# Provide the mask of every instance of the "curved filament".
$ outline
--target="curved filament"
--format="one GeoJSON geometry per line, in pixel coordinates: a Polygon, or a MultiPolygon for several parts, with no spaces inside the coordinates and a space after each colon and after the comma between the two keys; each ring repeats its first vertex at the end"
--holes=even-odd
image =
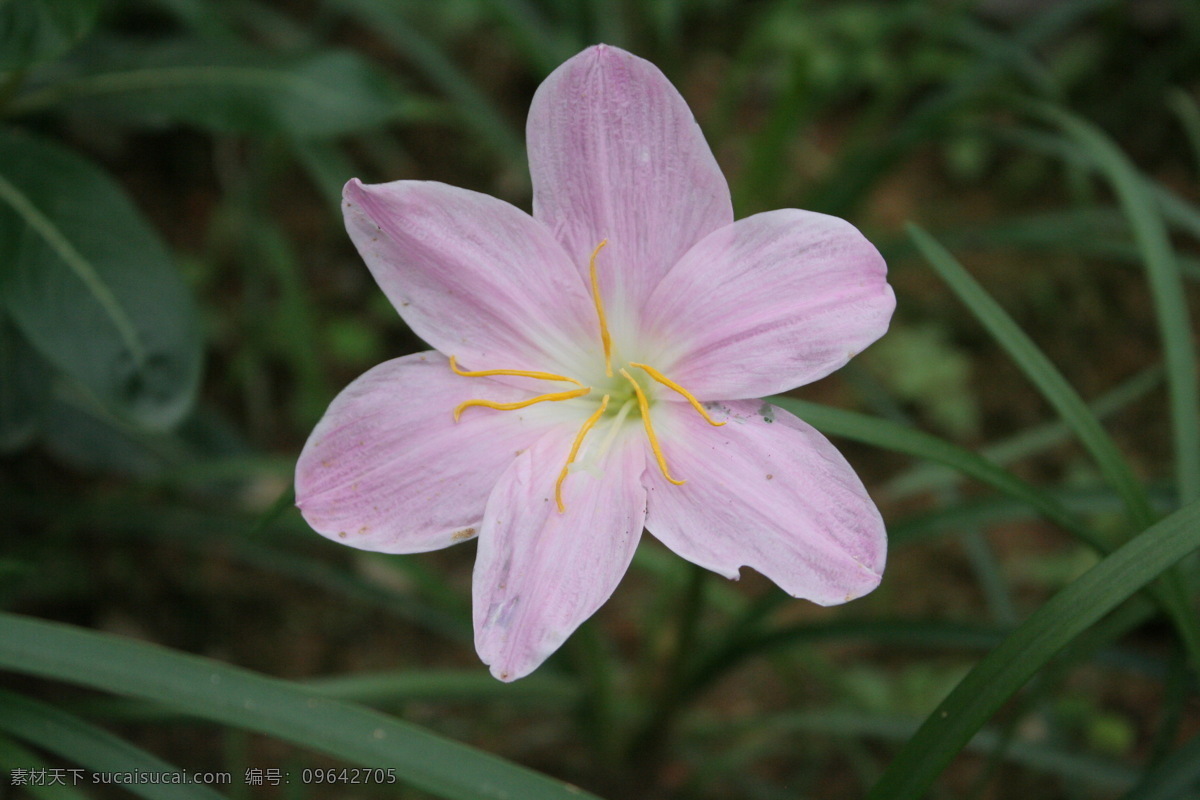
{"type": "Polygon", "coordinates": [[[524,408],[540,402],[554,402],[567,400],[586,395],[592,390],[588,387],[563,392],[540,395],[523,401],[508,403],[499,403],[482,399],[472,399],[459,404],[454,410],[454,418],[457,423],[462,412],[468,407],[479,406],[502,410],[514,410],[524,408]]]}
{"type": "Polygon", "coordinates": [[[469,377],[506,376],[522,377],[545,380],[570,382],[582,387],[583,383],[573,378],[546,372],[515,370],[502,369],[469,371],[460,369],[457,365],[455,356],[451,355],[449,359],[449,364],[452,370],[459,376],[469,377]]]}
{"type": "Polygon", "coordinates": [[[661,449],[650,418],[648,401],[641,387],[628,371],[623,368],[619,371],[632,385],[634,389],[643,421],[646,433],[659,467],[664,477],[671,483],[675,485],[683,485],[686,481],[673,478],[668,470],[664,455],[661,449]]]}
{"type": "Polygon", "coordinates": [[[613,376],[611,365],[611,338],[608,328],[599,286],[596,265],[596,259],[600,251],[607,245],[608,240],[604,239],[595,249],[590,257],[589,268],[593,297],[599,321],[600,333],[605,359],[606,376],[613,376]]]}
{"type": "Polygon", "coordinates": [[[555,483],[555,497],[558,510],[561,513],[565,512],[565,505],[562,498],[562,485],[568,475],[569,468],[575,460],[581,445],[587,434],[605,412],[609,403],[610,395],[605,394],[599,408],[584,423],[575,437],[566,462],[555,483]]]}
{"type": "Polygon", "coordinates": [[[656,369],[648,365],[636,362],[629,362],[630,366],[637,367],[645,371],[652,379],[682,395],[711,426],[724,426],[726,422],[719,422],[712,419],[697,398],[681,386],[668,378],[656,369]]]}

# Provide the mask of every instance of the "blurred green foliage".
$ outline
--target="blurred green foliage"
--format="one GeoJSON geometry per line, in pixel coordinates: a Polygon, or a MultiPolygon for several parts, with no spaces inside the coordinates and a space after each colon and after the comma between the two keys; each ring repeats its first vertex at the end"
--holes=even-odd
{"type": "MultiPolygon", "coordinates": [[[[0,0],[0,607],[70,623],[70,628],[4,613],[0,660],[21,698],[0,697],[0,767],[175,762],[188,769],[365,763],[390,757],[369,738],[380,725],[426,757],[399,757],[407,782],[440,797],[570,796],[561,785],[447,740],[456,738],[610,797],[775,797],[922,796],[933,779],[942,797],[1189,797],[1200,796],[1194,640],[1196,563],[1170,572],[1168,554],[1194,548],[1197,435],[1194,356],[1200,156],[1200,7],[1190,1],[814,0],[312,0],[0,0]],[[522,122],[533,88],[564,59],[597,40],[624,47],[660,65],[689,101],[731,182],[738,216],[785,205],[849,216],[887,255],[901,305],[891,334],[840,375],[802,391],[813,424],[861,445],[849,451],[887,515],[895,546],[884,587],[853,607],[816,616],[751,577],[736,586],[704,580],[651,545],[641,547],[632,581],[534,680],[509,687],[482,679],[469,648],[469,552],[417,559],[346,554],[317,540],[290,507],[291,468],[301,443],[338,388],[371,364],[421,347],[374,287],[340,227],[339,189],[346,180],[440,179],[528,205],[522,122]],[[302,712],[320,691],[337,726],[325,732],[302,712]],[[138,700],[115,707],[61,688],[81,684],[138,700]],[[274,737],[270,743],[193,724],[194,716],[274,737]],[[34,728],[52,723],[71,735],[56,749],[34,728]],[[438,735],[373,714],[375,704],[438,735]],[[174,648],[145,650],[115,632],[174,648]],[[909,219],[934,233],[904,235],[909,219]]],[[[285,796],[342,796],[310,785],[285,796]]],[[[361,787],[363,796],[397,796],[395,787],[361,787]]]]}

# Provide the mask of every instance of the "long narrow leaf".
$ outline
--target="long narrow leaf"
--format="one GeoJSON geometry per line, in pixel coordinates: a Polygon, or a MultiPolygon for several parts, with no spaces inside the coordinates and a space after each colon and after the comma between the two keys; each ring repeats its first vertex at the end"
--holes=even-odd
{"type": "Polygon", "coordinates": [[[310,689],[211,660],[109,635],[7,613],[0,613],[0,668],[168,704],[194,716],[264,734],[372,768],[395,768],[398,779],[438,796],[458,800],[512,800],[574,800],[591,795],[508,762],[369,709],[323,697],[310,689]]]}
{"type": "Polygon", "coordinates": [[[423,36],[398,9],[398,4],[380,3],[369,0],[338,0],[334,5],[341,11],[355,18],[405,59],[414,65],[455,107],[463,124],[480,136],[513,167],[523,164],[525,159],[524,144],[515,127],[497,107],[493,99],[485,93],[446,55],[438,44],[423,36]]]}
{"type": "Polygon", "coordinates": [[[101,6],[99,0],[77,0],[67,3],[50,0],[24,0],[24,2],[0,2],[0,72],[27,68],[57,58],[85,37],[93,28],[101,6]]]}
{"type": "MultiPolygon", "coordinates": [[[[893,422],[792,398],[776,396],[771,401],[795,414],[824,432],[938,462],[956,469],[1029,504],[1050,521],[1060,525],[1099,553],[1108,553],[1111,547],[1054,498],[1018,478],[1010,472],[975,454],[941,439],[893,422]]],[[[1195,663],[1200,666],[1200,626],[1195,623],[1195,615],[1184,594],[1183,586],[1176,577],[1168,575],[1163,584],[1150,587],[1149,592],[1174,622],[1195,663]]]]}
{"type": "Polygon", "coordinates": [[[899,800],[923,797],[937,776],[981,727],[1036,672],[1072,640],[1190,552],[1200,546],[1200,502],[1193,502],[1144,531],[1053,597],[972,670],[930,716],[894,760],[869,795],[876,800],[899,800]]]}
{"type": "MultiPolygon", "coordinates": [[[[22,779],[16,776],[28,776],[31,770],[40,769],[51,769],[39,755],[5,736],[0,735],[0,768],[7,776],[10,786],[19,786],[22,779]]],[[[55,783],[36,784],[31,782],[21,787],[33,800],[88,800],[88,796],[72,785],[55,783]]]]}
{"type": "MultiPolygon", "coordinates": [[[[752,730],[752,745],[741,752],[738,762],[784,750],[792,738],[789,733],[807,734],[811,737],[866,738],[904,742],[917,730],[919,721],[905,715],[876,713],[829,708],[816,711],[790,711],[768,716],[758,716],[746,727],[752,730]]],[[[1039,772],[1057,776],[1074,784],[1088,784],[1108,790],[1133,785],[1137,773],[1129,766],[1109,759],[1074,753],[1044,741],[1015,743],[1006,747],[1002,756],[1005,761],[1039,772]]],[[[985,728],[972,739],[965,749],[985,755],[993,752],[1004,743],[1001,730],[985,728]]],[[[728,719],[706,731],[712,740],[721,742],[720,752],[728,750],[728,742],[744,732],[737,729],[731,730],[728,719]]],[[[739,763],[722,765],[727,770],[746,767],[739,763]]]]}
{"type": "MultiPolygon", "coordinates": [[[[536,674],[513,684],[505,684],[495,680],[488,672],[474,668],[459,670],[411,670],[326,677],[307,681],[303,684],[321,695],[340,700],[384,708],[412,703],[486,703],[500,701],[511,707],[530,708],[571,708],[578,702],[580,693],[573,682],[565,678],[536,674]]],[[[130,699],[105,697],[71,704],[70,711],[87,717],[108,720],[160,721],[177,719],[183,715],[178,711],[163,705],[130,699]]]]}
{"type": "MultiPolygon", "coordinates": [[[[978,453],[1002,467],[1041,453],[1068,440],[1072,431],[1059,419],[1027,428],[997,441],[980,446],[978,453]]],[[[1101,420],[1125,408],[1144,397],[1163,382],[1162,366],[1154,365],[1137,373],[1093,400],[1089,405],[1093,414],[1101,420]]],[[[931,464],[921,464],[887,481],[882,487],[885,495],[892,499],[899,499],[923,492],[955,485],[959,479],[956,473],[942,466],[931,464]]]]}
{"type": "Polygon", "coordinates": [[[1033,507],[1047,519],[1059,525],[1099,552],[1107,552],[1108,548],[1093,531],[1048,494],[1027,483],[1003,468],[972,452],[940,438],[891,421],[784,396],[774,396],[769,401],[790,411],[827,434],[844,437],[867,444],[933,461],[951,467],[1033,507]]]}
{"type": "Polygon", "coordinates": [[[1200,786],[1200,736],[1195,736],[1146,774],[1138,785],[1125,796],[1123,800],[1172,800],[1185,797],[1195,797],[1200,786]]]}
{"type": "Polygon", "coordinates": [[[1070,0],[1048,6],[1045,11],[1032,18],[1013,34],[1011,46],[983,55],[934,94],[916,104],[903,120],[891,124],[882,143],[877,131],[856,140],[846,148],[839,160],[840,166],[802,206],[806,208],[818,208],[826,213],[843,214],[859,202],[889,169],[917,145],[948,124],[955,111],[990,88],[1013,71],[1021,72],[1027,56],[1014,63],[1013,55],[1022,51],[1032,51],[1078,23],[1079,19],[1115,4],[1115,0],[1070,0]]]}
{"type": "Polygon", "coordinates": [[[1181,501],[1185,503],[1200,498],[1200,377],[1185,289],[1163,217],[1150,186],[1113,142],[1092,124],[1060,108],[1044,104],[1032,105],[1034,113],[1059,127],[1075,141],[1090,161],[1109,181],[1129,222],[1142,255],[1154,304],[1165,357],[1173,436],[1176,452],[1176,475],[1181,501]]]}
{"type": "MultiPolygon", "coordinates": [[[[10,692],[0,691],[0,705],[5,709],[0,718],[0,729],[38,747],[62,756],[94,773],[123,774],[145,772],[181,777],[185,774],[177,767],[97,727],[55,707],[10,692]]],[[[148,783],[131,782],[122,785],[132,793],[153,800],[219,800],[222,795],[200,783],[148,783]]],[[[75,773],[68,772],[66,779],[74,784],[75,773]]]]}
{"type": "Polygon", "coordinates": [[[1102,473],[1126,502],[1132,522],[1139,528],[1146,527],[1154,517],[1145,493],[1119,449],[1080,396],[1034,342],[986,291],[939,242],[919,227],[909,223],[908,233],[926,260],[1013,359],[1076,434],[1095,460],[1102,473]]]}
{"type": "Polygon", "coordinates": [[[381,70],[354,52],[329,49],[302,55],[279,55],[231,43],[199,42],[180,39],[145,44],[121,39],[91,50],[72,67],[77,74],[46,86],[36,87],[14,99],[6,111],[12,114],[29,114],[62,104],[73,112],[122,121],[134,120],[160,124],[165,121],[196,125],[217,132],[238,132],[327,137],[365,130],[396,120],[422,115],[428,104],[412,94],[398,90],[381,70]]]}

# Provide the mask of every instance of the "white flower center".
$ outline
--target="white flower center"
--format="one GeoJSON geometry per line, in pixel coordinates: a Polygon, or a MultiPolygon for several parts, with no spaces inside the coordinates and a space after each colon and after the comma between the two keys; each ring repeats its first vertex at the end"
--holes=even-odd
{"type": "MultiPolygon", "coordinates": [[[[562,486],[570,472],[585,438],[606,413],[615,416],[606,436],[597,452],[596,460],[603,458],[629,414],[636,407],[640,413],[648,440],[662,474],[671,484],[680,485],[686,482],[671,476],[651,420],[650,409],[653,398],[639,382],[638,377],[649,379],[683,396],[710,425],[720,426],[726,423],[713,420],[695,396],[650,365],[630,360],[614,373],[612,362],[612,341],[600,291],[596,266],[597,256],[607,244],[607,238],[594,249],[589,261],[591,288],[598,319],[599,335],[604,357],[605,379],[596,382],[602,395],[599,406],[584,422],[574,439],[555,486],[556,503],[560,514],[566,510],[562,497],[562,486]]],[[[511,376],[575,384],[577,388],[539,395],[520,402],[500,403],[482,399],[467,400],[453,409],[456,423],[465,408],[479,406],[500,410],[515,410],[543,402],[561,402],[585,397],[597,389],[575,378],[547,372],[501,369],[468,371],[458,368],[454,356],[450,356],[450,367],[455,373],[466,377],[511,376]]]]}

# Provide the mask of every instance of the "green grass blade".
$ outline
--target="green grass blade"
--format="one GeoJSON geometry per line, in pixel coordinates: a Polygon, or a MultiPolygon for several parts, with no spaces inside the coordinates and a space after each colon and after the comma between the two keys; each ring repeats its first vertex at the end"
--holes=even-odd
{"type": "Polygon", "coordinates": [[[519,130],[499,109],[493,99],[481,90],[443,51],[440,46],[419,33],[397,8],[397,4],[376,2],[372,0],[337,0],[334,6],[359,22],[419,70],[445,97],[455,108],[462,123],[481,137],[514,169],[525,164],[525,145],[519,130]]]}
{"type": "MultiPolygon", "coordinates": [[[[1073,142],[1055,134],[1027,128],[1015,127],[990,131],[998,138],[1030,151],[1044,154],[1058,159],[1069,165],[1094,169],[1098,166],[1073,142]]],[[[1179,230],[1200,240],[1200,210],[1160,182],[1146,178],[1145,187],[1147,194],[1155,203],[1165,222],[1179,230]]]]}
{"type": "Polygon", "coordinates": [[[472,668],[463,670],[437,670],[358,674],[317,679],[307,683],[315,690],[326,696],[357,702],[379,703],[426,702],[432,701],[482,703],[499,700],[511,704],[566,706],[577,701],[579,696],[578,687],[572,681],[551,675],[536,674],[511,685],[496,681],[486,671],[472,668]]]}
{"type": "Polygon", "coordinates": [[[292,137],[288,144],[300,165],[304,168],[313,184],[317,188],[332,210],[341,213],[342,189],[347,180],[358,172],[357,166],[349,158],[341,144],[333,141],[308,138],[292,137]]]}
{"type": "MultiPolygon", "coordinates": [[[[889,547],[898,547],[943,535],[960,534],[968,526],[993,526],[1028,521],[1036,513],[1027,504],[1006,496],[994,495],[985,498],[964,500],[888,520],[889,547]]],[[[1081,516],[1122,515],[1124,508],[1119,497],[1107,485],[1064,489],[1056,488],[1048,494],[1070,512],[1081,516]]],[[[1155,491],[1151,497],[1152,507],[1164,515],[1176,507],[1174,491],[1155,491]]]]}
{"type": "MultiPolygon", "coordinates": [[[[1059,525],[1099,553],[1109,553],[1111,546],[1052,496],[1021,480],[1010,472],[971,452],[939,438],[896,423],[853,412],[827,407],[793,398],[775,396],[770,401],[790,411],[827,434],[844,437],[875,446],[931,460],[956,469],[1030,505],[1047,519],[1059,525]]],[[[1200,625],[1196,624],[1194,613],[1184,594],[1184,587],[1176,576],[1169,574],[1162,585],[1151,587],[1149,592],[1172,619],[1190,653],[1193,663],[1200,666],[1200,625]]]]}
{"type": "MultiPolygon", "coordinates": [[[[16,785],[11,778],[14,770],[53,769],[38,754],[22,746],[8,737],[0,735],[0,768],[8,777],[9,785],[16,785]]],[[[30,785],[22,787],[33,800],[88,800],[88,796],[71,785],[51,784],[53,785],[30,785]]]]}
{"type": "MultiPolygon", "coordinates": [[[[1039,348],[944,247],[917,226],[909,223],[909,235],[927,260],[1013,359],[1076,434],[1097,463],[1101,472],[1122,498],[1136,529],[1143,530],[1156,518],[1147,495],[1114,442],[1082,399],[1039,348]]],[[[1172,572],[1163,577],[1162,595],[1196,667],[1200,668],[1200,621],[1188,599],[1181,576],[1172,572]]],[[[1181,496],[1181,501],[1186,502],[1192,498],[1181,496]]],[[[1178,289],[1182,298],[1182,285],[1178,289]]]]}
{"type": "Polygon", "coordinates": [[[1079,395],[1033,341],[943,246],[919,227],[909,223],[908,233],[926,260],[1013,359],[1075,433],[1094,459],[1105,477],[1123,498],[1135,527],[1143,528],[1154,519],[1146,494],[1114,442],[1079,395]]]}
{"type": "Polygon", "coordinates": [[[1167,94],[1167,104],[1178,117],[1192,151],[1196,169],[1200,171],[1200,108],[1190,94],[1179,88],[1173,88],[1167,94]]]}
{"type": "Polygon", "coordinates": [[[930,716],[893,761],[868,797],[878,800],[899,800],[923,797],[939,774],[980,728],[1035,673],[1072,640],[1190,552],[1200,546],[1200,502],[1193,502],[1144,531],[1053,597],[976,666],[930,716]]]}
{"type": "MultiPolygon", "coordinates": [[[[55,707],[15,694],[0,690],[0,705],[5,709],[0,718],[0,729],[24,741],[61,756],[95,773],[133,773],[137,772],[183,774],[179,768],[99,728],[55,707]]],[[[153,800],[218,800],[223,796],[202,784],[129,783],[124,785],[131,793],[153,800]]],[[[69,771],[65,779],[69,783],[73,780],[69,771]]]]}
{"type": "MultiPolygon", "coordinates": [[[[1061,420],[1054,420],[1027,428],[1003,439],[981,446],[978,453],[1002,467],[1041,453],[1070,439],[1071,431],[1061,420]]],[[[1089,405],[1093,414],[1101,420],[1118,412],[1144,397],[1162,383],[1163,373],[1161,365],[1153,365],[1137,373],[1093,400],[1089,405]]],[[[935,464],[920,464],[885,482],[882,487],[885,495],[893,500],[909,497],[924,492],[956,485],[960,477],[953,471],[935,464]]]]}
{"type": "Polygon", "coordinates": [[[1200,239],[1200,210],[1194,205],[1181,197],[1169,188],[1158,182],[1150,183],[1149,190],[1160,210],[1165,220],[1176,228],[1190,235],[1195,238],[1200,239]]]}
{"type": "MultiPolygon", "coordinates": [[[[958,110],[1013,72],[1021,73],[1023,64],[1031,60],[1025,55],[1015,65],[1011,59],[1015,53],[1033,51],[1071,28],[1081,19],[1114,5],[1115,0],[1068,0],[1053,5],[1024,24],[1011,38],[1011,45],[979,56],[977,60],[934,94],[913,104],[912,110],[899,122],[890,122],[880,142],[880,132],[873,130],[870,135],[854,141],[843,152],[839,160],[840,166],[799,206],[845,216],[888,171],[916,146],[950,124],[958,110]]],[[[946,13],[930,11],[930,16],[946,13]]]]}
{"type": "Polygon", "coordinates": [[[775,396],[768,401],[793,413],[825,433],[940,463],[972,477],[1012,497],[1027,503],[1046,518],[1070,532],[1082,541],[1100,552],[1107,552],[1109,548],[1091,529],[1048,494],[1027,483],[1003,468],[972,452],[940,438],[900,424],[863,414],[825,406],[789,397],[775,396]]]}
{"type": "Polygon", "coordinates": [[[1032,107],[1036,115],[1054,124],[1071,137],[1111,185],[1128,220],[1143,258],[1164,349],[1173,437],[1176,450],[1176,477],[1182,504],[1200,498],[1200,377],[1185,289],[1164,221],[1149,185],[1128,159],[1107,136],[1092,124],[1056,106],[1037,104],[1032,107]]]}
{"type": "MultiPolygon", "coordinates": [[[[580,699],[579,687],[569,679],[548,674],[536,674],[513,684],[503,684],[477,668],[458,670],[411,670],[326,677],[305,681],[304,685],[323,695],[334,699],[382,708],[399,707],[412,702],[477,704],[501,701],[510,707],[566,710],[574,707],[580,699]]],[[[183,716],[179,711],[164,705],[126,698],[101,697],[73,703],[68,707],[71,712],[93,719],[141,722],[175,720],[183,716]]]]}
{"type": "Polygon", "coordinates": [[[211,660],[113,636],[7,613],[0,613],[0,668],[167,704],[197,717],[279,738],[351,762],[374,768],[395,768],[398,779],[435,795],[453,800],[507,799],[540,800],[577,800],[591,795],[491,755],[441,737],[410,724],[366,708],[330,699],[304,687],[211,660]]]}
{"type": "MultiPolygon", "coordinates": [[[[736,743],[741,737],[752,737],[750,746],[740,747],[736,764],[724,764],[726,770],[750,768],[749,761],[773,752],[783,753],[794,738],[788,734],[806,734],[812,737],[864,738],[904,742],[918,729],[919,720],[905,715],[867,712],[833,708],[824,708],[817,711],[794,711],[758,717],[750,725],[731,728],[729,720],[722,720],[703,733],[714,742],[722,742],[717,752],[728,751],[730,739],[736,743]]],[[[1072,782],[1112,790],[1135,784],[1137,774],[1133,768],[1110,759],[1075,753],[1045,741],[1012,743],[1004,749],[1002,758],[1007,762],[1072,782]]],[[[1004,736],[1000,730],[984,728],[965,747],[969,751],[987,755],[1002,745],[1004,736]]]]}
{"type": "Polygon", "coordinates": [[[1200,736],[1196,736],[1172,753],[1159,764],[1144,775],[1140,783],[1124,796],[1123,800],[1172,800],[1183,797],[1194,797],[1200,781],[1200,736]]]}
{"type": "Polygon", "coordinates": [[[551,25],[542,17],[537,8],[526,0],[481,0],[480,4],[490,11],[510,33],[509,41],[513,43],[535,74],[547,75],[582,48],[583,44],[568,36],[564,29],[551,25]]]}

